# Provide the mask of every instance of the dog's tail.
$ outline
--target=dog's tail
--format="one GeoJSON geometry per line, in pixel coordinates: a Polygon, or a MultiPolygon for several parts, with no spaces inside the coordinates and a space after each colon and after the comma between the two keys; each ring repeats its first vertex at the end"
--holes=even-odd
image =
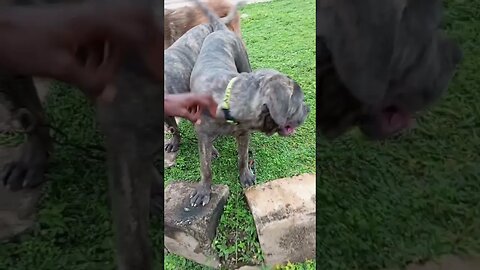
{"type": "Polygon", "coordinates": [[[210,22],[214,28],[215,31],[220,30],[227,30],[226,24],[230,23],[233,19],[234,20],[237,14],[238,9],[245,5],[246,1],[244,0],[240,0],[235,3],[227,15],[226,17],[220,18],[212,11],[210,9],[207,5],[200,0],[193,0],[197,5],[203,12],[210,22]]]}

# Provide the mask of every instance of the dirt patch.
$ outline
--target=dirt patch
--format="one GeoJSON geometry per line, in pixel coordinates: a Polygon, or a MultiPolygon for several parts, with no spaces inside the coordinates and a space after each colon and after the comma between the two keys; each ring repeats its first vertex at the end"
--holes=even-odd
{"type": "Polygon", "coordinates": [[[279,246],[285,250],[290,254],[290,260],[300,262],[305,260],[305,256],[310,257],[315,257],[315,249],[312,250],[311,247],[315,247],[315,239],[305,239],[305,235],[315,235],[315,227],[296,226],[291,228],[288,233],[280,239],[279,246]],[[314,240],[311,242],[308,240],[314,240]]]}

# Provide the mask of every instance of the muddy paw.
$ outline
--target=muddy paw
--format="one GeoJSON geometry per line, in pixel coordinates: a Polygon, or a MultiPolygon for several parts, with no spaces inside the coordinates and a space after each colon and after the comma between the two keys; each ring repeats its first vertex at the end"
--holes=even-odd
{"type": "Polygon", "coordinates": [[[215,147],[213,147],[212,154],[212,161],[219,158],[220,156],[219,152],[218,151],[215,147]]]}
{"type": "Polygon", "coordinates": [[[45,177],[44,174],[46,170],[48,155],[46,148],[41,142],[28,141],[19,149],[21,152],[18,159],[5,165],[0,173],[0,181],[12,191],[16,191],[25,188],[33,188],[39,185],[45,181],[45,177]]]}
{"type": "Polygon", "coordinates": [[[179,149],[179,141],[173,138],[166,142],[165,143],[165,151],[168,153],[177,152],[179,149]]]}
{"type": "Polygon", "coordinates": [[[211,191],[209,187],[204,185],[200,184],[190,196],[190,204],[192,207],[201,206],[199,205],[204,206],[208,204],[210,200],[211,191]]]}
{"type": "Polygon", "coordinates": [[[252,171],[248,169],[243,171],[240,176],[240,182],[242,186],[242,187],[247,188],[251,186],[255,185],[256,176],[251,172],[252,171]]]}

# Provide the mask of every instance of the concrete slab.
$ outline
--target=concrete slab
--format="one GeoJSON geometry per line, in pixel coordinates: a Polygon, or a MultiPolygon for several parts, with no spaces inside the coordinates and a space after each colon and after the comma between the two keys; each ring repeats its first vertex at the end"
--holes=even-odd
{"type": "MultiPolygon", "coordinates": [[[[35,224],[37,213],[37,207],[41,198],[42,192],[42,188],[40,187],[30,190],[23,190],[15,192],[8,190],[0,183],[0,242],[4,242],[29,230],[35,224]]],[[[16,156],[18,148],[12,148],[0,147],[0,168],[2,168],[6,163],[11,161],[16,156]]]]}
{"type": "Polygon", "coordinates": [[[289,262],[303,262],[309,259],[315,259],[315,228],[316,220],[315,215],[316,213],[315,174],[305,174],[296,177],[279,179],[247,189],[245,193],[247,200],[255,221],[260,244],[265,257],[265,262],[267,266],[283,265],[289,262]]]}
{"type": "Polygon", "coordinates": [[[201,264],[214,268],[220,268],[220,262],[218,256],[212,247],[212,243],[216,235],[218,225],[226,202],[229,195],[229,190],[227,185],[216,185],[212,187],[211,201],[206,206],[200,207],[191,207],[189,204],[189,196],[193,191],[197,183],[183,182],[174,182],[166,187],[165,192],[164,213],[165,239],[165,247],[169,252],[186,258],[201,264]]]}

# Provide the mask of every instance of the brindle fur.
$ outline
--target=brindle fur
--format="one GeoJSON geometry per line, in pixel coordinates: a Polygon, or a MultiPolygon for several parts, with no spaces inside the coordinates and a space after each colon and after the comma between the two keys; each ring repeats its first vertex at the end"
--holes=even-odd
{"type": "Polygon", "coordinates": [[[287,125],[295,128],[303,124],[308,114],[309,110],[304,101],[304,95],[298,84],[287,76],[273,70],[264,70],[252,71],[244,44],[239,37],[227,29],[207,7],[198,1],[196,1],[209,18],[216,30],[205,39],[196,63],[191,74],[191,91],[195,93],[210,93],[219,104],[222,103],[227,85],[232,78],[237,77],[231,91],[231,115],[239,121],[238,125],[227,124],[222,117],[222,112],[219,106],[216,118],[212,118],[208,114],[204,114],[200,125],[196,125],[196,130],[200,155],[201,181],[191,197],[191,206],[205,205],[209,202],[212,181],[211,158],[213,150],[213,143],[216,138],[223,135],[232,135],[236,138],[238,147],[240,182],[245,187],[255,184],[255,176],[248,167],[248,150],[250,133],[254,131],[260,131],[270,135],[276,132],[281,132],[287,125]]]}
{"type": "MultiPolygon", "coordinates": [[[[96,104],[101,129],[106,136],[106,142],[109,185],[116,241],[118,269],[125,270],[152,269],[152,252],[148,233],[149,223],[149,208],[151,195],[163,205],[163,172],[159,173],[154,166],[154,155],[162,148],[161,134],[163,134],[163,99],[162,82],[151,77],[139,55],[132,53],[125,62],[113,86],[117,89],[116,97],[111,104],[105,105],[96,104]]],[[[44,173],[51,140],[44,113],[35,89],[32,78],[12,75],[5,72],[0,72],[0,90],[9,99],[15,110],[24,109],[30,112],[33,120],[20,159],[8,166],[7,170],[2,171],[2,180],[14,188],[31,188],[44,181],[44,173]]],[[[75,0],[50,0],[40,1],[18,0],[14,1],[2,2],[3,5],[29,5],[47,3],[80,2],[75,0]]],[[[163,33],[163,25],[160,17],[159,21],[163,33]]],[[[142,1],[134,0],[139,4],[144,4],[142,1]]],[[[160,6],[150,7],[160,10],[160,6]]]]}
{"type": "MultiPolygon", "coordinates": [[[[208,18],[195,6],[187,6],[174,9],[164,9],[164,20],[165,32],[164,41],[165,49],[169,47],[189,30],[194,27],[208,22],[208,18]]],[[[208,0],[204,3],[209,7],[221,18],[226,17],[235,6],[228,0],[208,0]]],[[[236,11],[231,19],[226,23],[229,29],[241,37],[240,13],[236,11]]]]}
{"type": "Polygon", "coordinates": [[[318,116],[317,120],[320,133],[332,138],[339,136],[354,126],[358,126],[371,139],[383,139],[396,134],[408,127],[407,118],[428,107],[443,95],[462,57],[459,46],[453,41],[445,37],[440,27],[442,8],[440,0],[424,0],[420,1],[400,0],[393,1],[375,0],[318,0],[317,5],[317,74],[318,116]],[[393,121],[392,114],[401,121],[393,121]]]}
{"type": "MultiPolygon", "coordinates": [[[[171,67],[165,71],[165,93],[172,94],[186,93],[190,92],[190,76],[205,38],[216,29],[210,24],[203,24],[194,27],[187,32],[170,47],[165,50],[164,57],[164,62],[166,66],[171,67]]],[[[167,127],[172,133],[172,137],[169,141],[165,143],[165,152],[174,152],[178,151],[181,138],[179,129],[174,117],[165,116],[165,123],[167,127]]],[[[236,18],[237,10],[245,2],[239,1],[232,8],[227,16],[222,19],[222,23],[229,24],[232,20],[236,18]]]]}

